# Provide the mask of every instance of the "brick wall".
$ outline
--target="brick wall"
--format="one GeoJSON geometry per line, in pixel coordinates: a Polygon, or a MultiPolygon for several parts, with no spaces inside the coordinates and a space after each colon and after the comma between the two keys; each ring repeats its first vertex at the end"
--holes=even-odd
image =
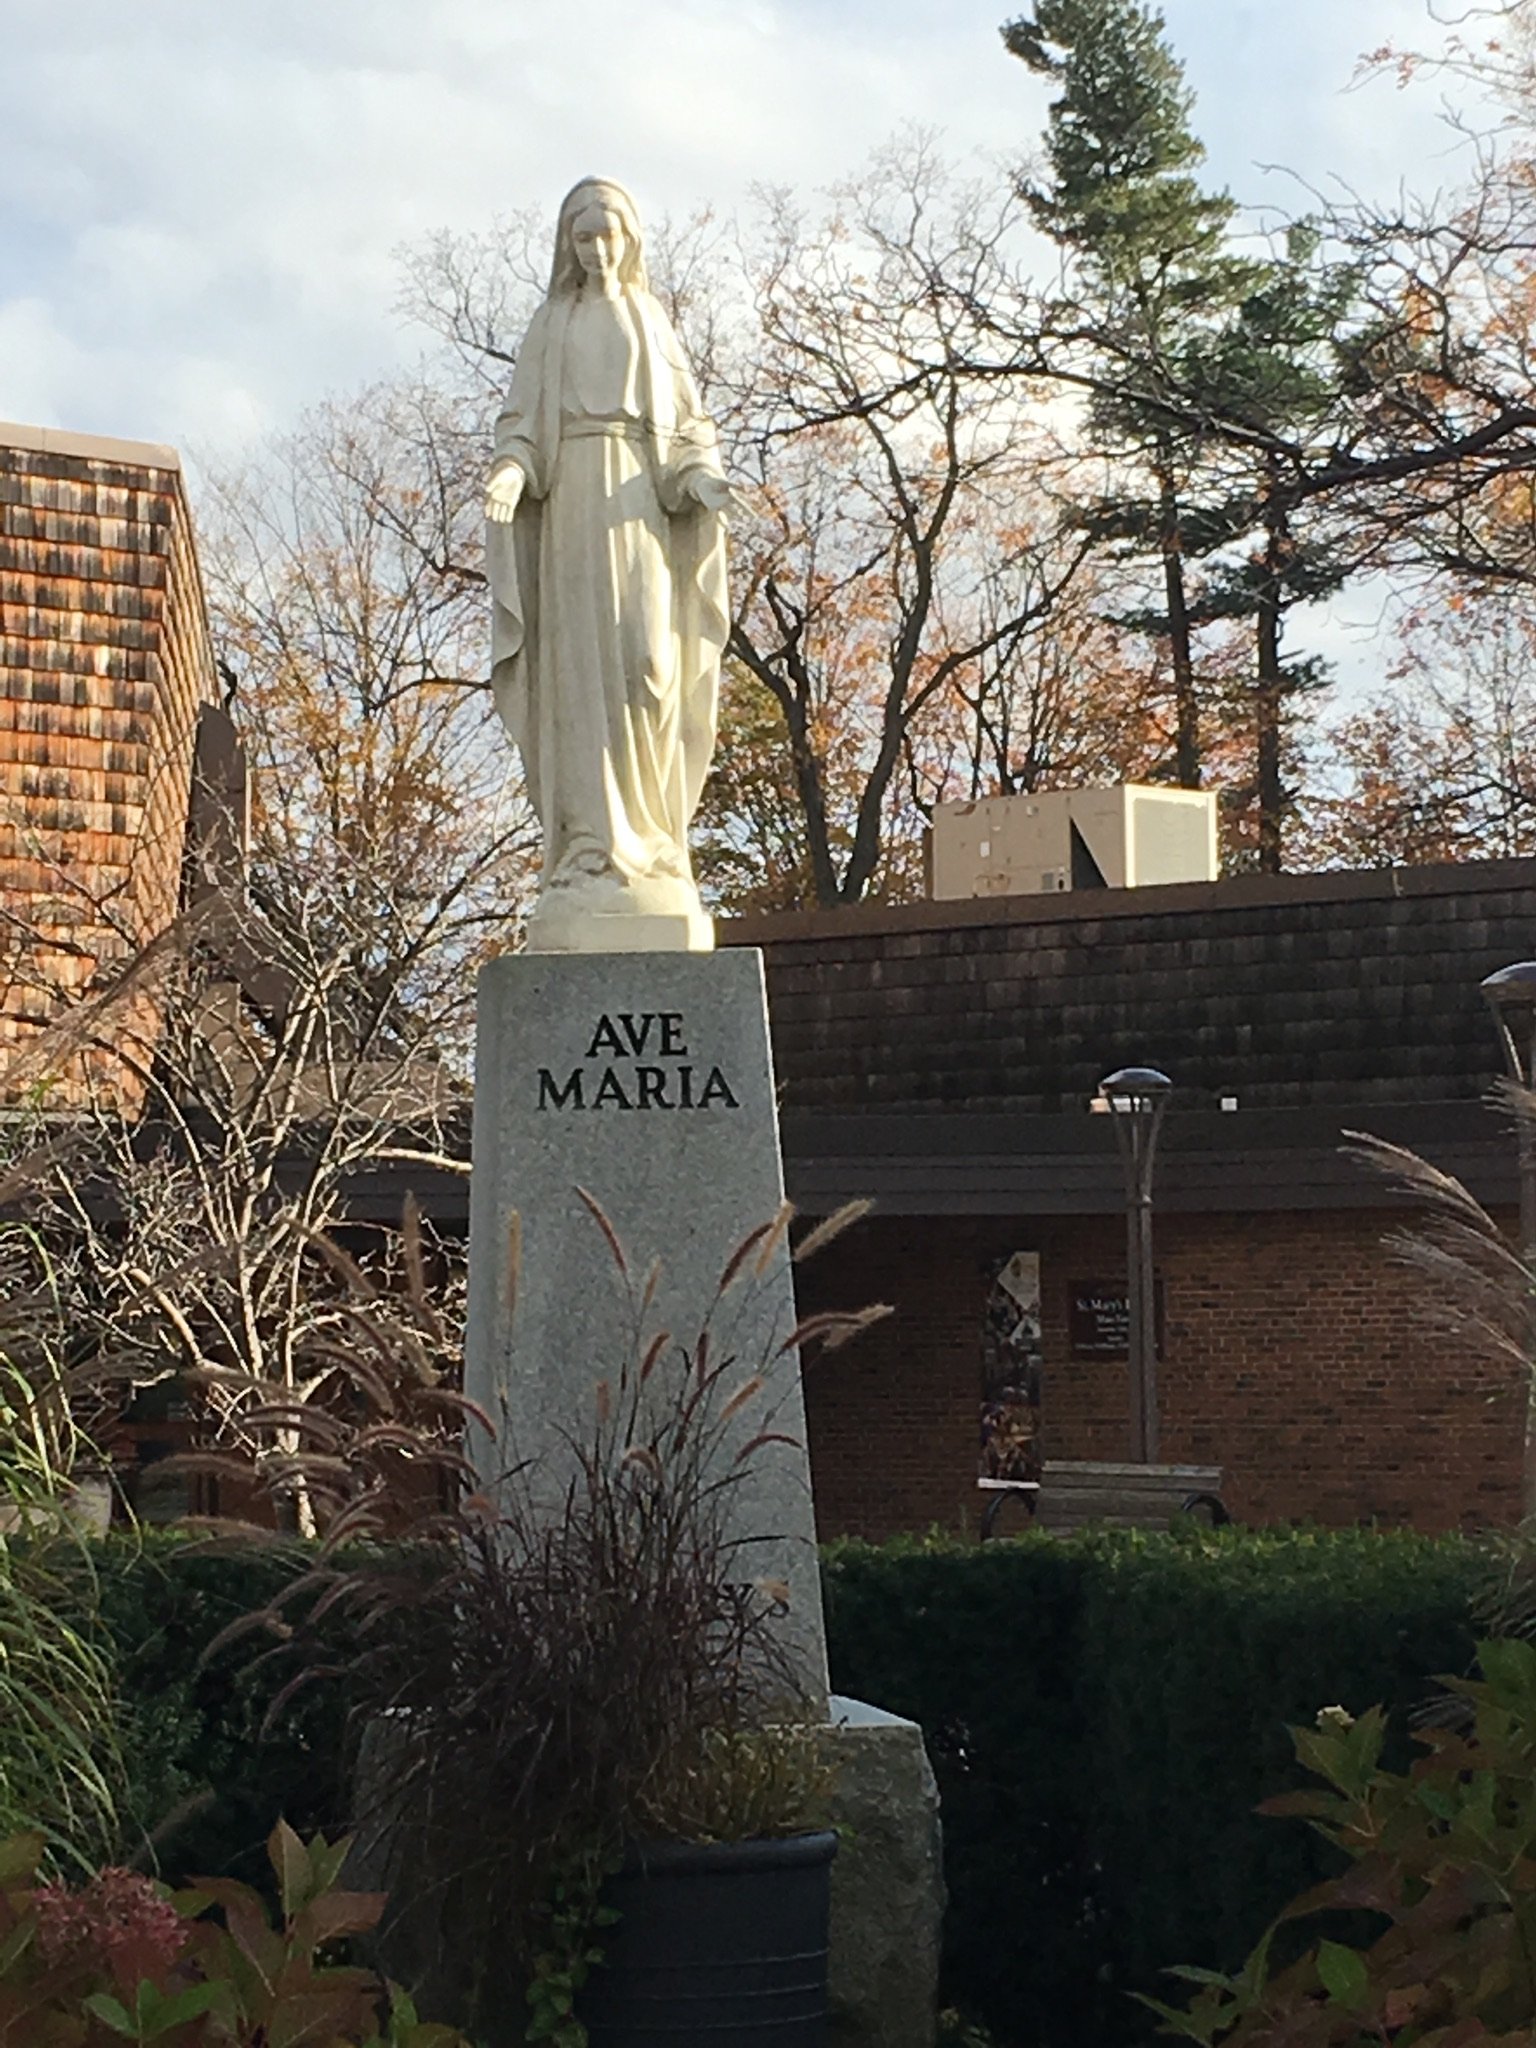
{"type": "MultiPolygon", "coordinates": [[[[0,1051],[20,1047],[64,1000],[87,991],[102,965],[124,958],[171,921],[177,909],[197,707],[212,694],[213,668],[192,533],[177,458],[171,450],[0,425],[0,892],[9,915],[5,984],[0,997],[0,1051]]],[[[153,1004],[115,1026],[121,1035],[153,1038],[153,1004]]],[[[88,1082],[80,1071],[57,1080],[52,1099],[73,1099],[88,1082]]],[[[111,1063],[97,1060],[92,1072],[99,1083],[111,1063]]]]}
{"type": "MultiPolygon", "coordinates": [[[[1384,1253],[1381,1238],[1404,1223],[1401,1213],[1357,1211],[1318,1218],[1287,1214],[1174,1216],[1157,1220],[1156,1258],[1165,1293],[1165,1356],[1159,1369],[1165,1460],[1222,1464],[1227,1502],[1240,1520],[1409,1523],[1426,1530],[1510,1522],[1518,1515],[1520,1398],[1505,1376],[1437,1337],[1427,1324],[1424,1282],[1384,1253]]],[[[892,1301],[898,1313],[847,1349],[809,1364],[805,1385],[819,1522],[824,1534],[886,1535],[933,1526],[975,1530],[981,1323],[987,1261],[1019,1249],[1040,1251],[1045,1322],[1042,1421],[1046,1456],[1111,1459],[1127,1456],[1127,1369],[1123,1362],[1071,1360],[1066,1307],[1072,1282],[1115,1279],[1124,1272],[1124,1224],[1110,1218],[869,1220],[804,1269],[806,1304],[892,1301]]]]}

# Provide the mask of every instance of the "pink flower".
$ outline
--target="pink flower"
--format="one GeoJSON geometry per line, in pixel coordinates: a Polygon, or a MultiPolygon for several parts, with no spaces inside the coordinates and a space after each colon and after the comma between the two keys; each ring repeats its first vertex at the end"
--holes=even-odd
{"type": "Polygon", "coordinates": [[[148,1878],[124,1869],[107,1867],[79,1891],[59,1886],[42,1887],[33,1896],[39,1952],[46,1964],[91,1968],[109,1975],[122,1988],[132,1992],[143,1979],[162,1984],[185,1947],[188,1929],[178,1913],[148,1878]]]}

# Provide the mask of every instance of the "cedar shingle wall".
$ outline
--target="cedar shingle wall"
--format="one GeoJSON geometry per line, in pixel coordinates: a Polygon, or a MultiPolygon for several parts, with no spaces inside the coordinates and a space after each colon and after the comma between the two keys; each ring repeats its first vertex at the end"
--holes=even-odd
{"type": "MultiPolygon", "coordinates": [[[[212,663],[192,534],[179,470],[169,452],[110,444],[99,456],[68,436],[27,436],[42,445],[7,445],[0,431],[0,903],[5,915],[3,988],[0,992],[0,1049],[12,1053],[66,997],[88,990],[99,969],[127,956],[172,921],[177,907],[197,705],[212,693],[212,663]]],[[[113,1024],[118,1039],[153,1031],[152,1007],[113,1024]]],[[[72,1099],[86,1083],[78,1071],[55,1081],[50,1100],[72,1099]]],[[[93,1062],[94,1077],[121,1080],[104,1054],[93,1062]]]]}
{"type": "Polygon", "coordinates": [[[765,947],[775,1061],[786,1111],[957,1110],[1042,1113],[1081,1109],[1112,1066],[1154,1064],[1172,1075],[1184,1104],[1234,1093],[1246,1109],[1478,1098],[1497,1072],[1498,1048],[1476,983],[1493,969],[1536,954],[1536,860],[1364,876],[1320,875],[971,905],[941,905],[747,921],[721,929],[722,940],[765,947]]]}

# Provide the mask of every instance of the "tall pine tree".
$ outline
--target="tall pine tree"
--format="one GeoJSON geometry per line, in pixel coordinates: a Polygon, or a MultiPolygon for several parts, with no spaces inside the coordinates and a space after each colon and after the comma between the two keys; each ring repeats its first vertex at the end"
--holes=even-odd
{"type": "Polygon", "coordinates": [[[1351,548],[1325,531],[1316,508],[1297,503],[1292,450],[1326,437],[1344,399],[1348,373],[1341,337],[1356,295],[1357,277],[1349,266],[1324,260],[1316,232],[1301,224],[1290,229],[1283,255],[1268,262],[1254,288],[1213,333],[1197,338],[1184,362],[1185,400],[1191,416],[1213,421],[1225,493],[1202,506],[1192,543],[1216,562],[1204,595],[1205,616],[1250,619],[1254,646],[1252,693],[1254,852],[1261,872],[1281,871],[1284,829],[1295,796],[1285,776],[1286,739],[1301,699],[1327,681],[1327,671],[1317,659],[1288,657],[1284,644],[1287,615],[1295,606],[1332,596],[1353,567],[1351,548]]]}
{"type": "Polygon", "coordinates": [[[1325,434],[1345,391],[1341,341],[1357,282],[1348,268],[1324,260],[1316,235],[1295,227],[1281,256],[1253,256],[1234,249],[1235,202],[1203,188],[1195,174],[1205,154],[1189,123],[1194,100],[1156,12],[1142,0],[1038,0],[1034,13],[1003,28],[1008,50],[1061,88],[1048,113],[1045,177],[1021,187],[1035,219],[1068,256],[1069,300],[1058,310],[1069,350],[1087,354],[1088,428],[1124,485],[1084,515],[1106,542],[1160,565],[1162,602],[1130,614],[1125,622],[1167,638],[1174,678],[1176,779],[1189,787],[1201,781],[1202,694],[1196,669],[1196,628],[1221,618],[1250,620],[1255,652],[1250,713],[1256,861],[1277,872],[1290,796],[1283,771],[1288,714],[1301,694],[1321,681],[1319,665],[1285,658],[1285,616],[1292,606],[1333,593],[1347,574],[1343,559],[1297,524],[1296,449],[1325,434]],[[1191,593],[1191,564],[1209,564],[1199,592],[1191,593]]]}
{"type": "Polygon", "coordinates": [[[1161,568],[1162,603],[1133,622],[1168,639],[1174,688],[1176,777],[1189,788],[1201,782],[1201,704],[1195,662],[1185,501],[1202,461],[1202,445],[1183,401],[1187,356],[1200,335],[1255,288],[1259,267],[1227,246],[1236,206],[1227,194],[1205,192],[1194,175],[1205,154],[1189,123],[1194,100],[1156,14],[1136,0],[1039,0],[1033,13],[1007,24],[1001,33],[1010,52],[1061,88],[1051,105],[1046,140],[1049,180],[1024,182],[1022,190],[1035,221],[1069,256],[1076,304],[1067,310],[1089,337],[1103,374],[1090,404],[1089,426],[1096,444],[1125,464],[1126,489],[1088,515],[1104,540],[1154,555],[1161,568]]]}

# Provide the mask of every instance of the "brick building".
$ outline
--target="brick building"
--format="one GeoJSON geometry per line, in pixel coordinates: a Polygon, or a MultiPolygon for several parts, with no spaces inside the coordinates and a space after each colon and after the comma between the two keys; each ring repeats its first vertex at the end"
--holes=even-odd
{"type": "MultiPolygon", "coordinates": [[[[61,1001],[86,991],[101,965],[132,955],[172,921],[179,906],[199,715],[214,697],[214,668],[192,530],[177,453],[171,448],[0,423],[0,907],[0,1042],[9,1064],[61,1001]]],[[[121,1068],[98,1054],[90,1081],[79,1067],[50,1076],[50,1101],[74,1100],[90,1082],[125,1086],[121,1068]]],[[[156,1020],[151,990],[113,1021],[121,1039],[152,1045],[156,1020]]]]}
{"type": "Polygon", "coordinates": [[[809,1372],[807,1391],[819,1512],[826,1533],[976,1526],[978,1419],[988,1304],[1000,1267],[1020,1251],[1038,1258],[1041,1316],[1038,1426],[1049,1458],[1128,1457],[1128,1365],[1073,1323],[1072,1302],[1124,1290],[1124,1192],[1110,1118],[1089,1113],[1101,1076],[1121,1064],[1156,1064],[1176,1082],[1157,1168],[1155,1248],[1162,1307],[1162,1456],[1224,1467],[1226,1501],[1240,1519],[1409,1522],[1436,1528],[1513,1519],[1518,1507],[1520,1400],[1506,1373],[1453,1348],[1426,1325],[1425,1283],[1382,1247],[1407,1218],[1383,1182],[1341,1150],[1344,1131],[1368,1130],[1424,1153],[1499,1208],[1514,1201],[1514,1151],[1507,1118],[1484,1104],[1500,1055],[1477,984],[1491,970],[1536,952],[1536,860],[1363,874],[1327,874],[786,916],[735,923],[721,938],[764,948],[790,1194],[813,1213],[861,1195],[878,1205],[807,1277],[826,1298],[891,1301],[893,1318],[809,1372]]]}

